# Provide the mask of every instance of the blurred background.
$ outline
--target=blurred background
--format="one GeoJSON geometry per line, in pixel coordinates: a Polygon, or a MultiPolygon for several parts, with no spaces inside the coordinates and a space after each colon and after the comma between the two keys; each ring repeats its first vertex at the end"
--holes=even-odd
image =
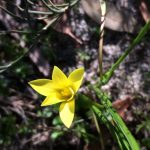
{"type": "MultiPolygon", "coordinates": [[[[85,75],[84,82],[79,92],[87,93],[87,86],[96,82],[99,78],[97,57],[98,53],[99,31],[100,13],[98,0],[82,0],[76,1],[67,7],[63,4],[70,1],[58,0],[41,0],[37,1],[33,0],[1,0],[0,3],[0,150],[44,150],[48,149],[53,150],[100,150],[101,146],[99,141],[102,140],[106,150],[117,150],[117,145],[104,125],[100,123],[100,127],[102,131],[100,138],[97,131],[92,117],[89,111],[84,109],[84,105],[77,98],[76,115],[72,127],[68,130],[62,123],[58,114],[58,105],[47,107],[39,107],[44,98],[29,87],[28,82],[35,79],[42,78],[46,78],[50,79],[53,67],[55,65],[62,69],[66,74],[78,67],[84,66],[85,70],[85,75]]],[[[150,149],[150,86],[150,31],[144,38],[141,43],[137,45],[127,58],[115,72],[108,84],[101,88],[112,97],[113,105],[121,116],[141,146],[141,150],[146,150],[150,149]]],[[[126,49],[134,39],[142,26],[150,19],[150,5],[149,1],[143,0],[107,0],[107,10],[105,28],[103,56],[103,68],[104,72],[109,68],[126,49]]],[[[90,92],[89,96],[94,93],[90,92]]]]}

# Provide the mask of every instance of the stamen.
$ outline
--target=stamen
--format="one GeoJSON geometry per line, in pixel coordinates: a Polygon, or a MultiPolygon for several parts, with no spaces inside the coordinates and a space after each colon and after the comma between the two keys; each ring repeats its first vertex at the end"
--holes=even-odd
{"type": "Polygon", "coordinates": [[[72,99],[73,98],[75,93],[74,94],[74,90],[70,87],[66,87],[68,88],[63,89],[60,93],[62,97],[68,101],[72,99]]]}

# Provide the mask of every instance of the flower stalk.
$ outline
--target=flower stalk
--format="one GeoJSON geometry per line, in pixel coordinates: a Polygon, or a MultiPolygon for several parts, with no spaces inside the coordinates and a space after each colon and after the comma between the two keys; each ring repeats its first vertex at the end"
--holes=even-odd
{"type": "Polygon", "coordinates": [[[139,42],[141,42],[141,41],[145,35],[148,31],[150,27],[150,22],[149,20],[141,30],[137,36],[133,41],[129,47],[127,49],[119,58],[105,74],[104,74],[102,79],[101,82],[103,85],[107,83],[108,83],[108,82],[112,76],[114,72],[125,59],[128,55],[139,42]]]}
{"type": "Polygon", "coordinates": [[[99,47],[99,63],[100,77],[102,80],[103,72],[103,63],[102,65],[103,57],[103,43],[104,29],[105,20],[106,10],[106,2],[104,0],[100,0],[101,15],[100,20],[100,32],[99,47]]]}

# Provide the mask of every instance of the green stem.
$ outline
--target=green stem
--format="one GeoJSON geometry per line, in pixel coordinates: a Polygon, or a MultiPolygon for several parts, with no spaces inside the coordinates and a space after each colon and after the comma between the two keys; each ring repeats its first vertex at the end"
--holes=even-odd
{"type": "Polygon", "coordinates": [[[141,41],[145,35],[148,31],[150,26],[150,21],[148,22],[147,22],[143,28],[141,30],[137,36],[133,41],[129,47],[124,53],[124,54],[120,56],[120,58],[115,62],[117,63],[114,63],[110,69],[105,73],[101,82],[103,83],[101,84],[106,84],[110,79],[112,75],[114,72],[124,60],[133,49],[140,41],[141,43],[141,41]]]}
{"type": "Polygon", "coordinates": [[[95,102],[87,96],[84,94],[78,94],[78,98],[80,99],[81,98],[83,103],[86,104],[87,108],[91,108],[93,106],[101,110],[105,108],[105,106],[96,102],[95,102]]]}
{"type": "Polygon", "coordinates": [[[97,131],[99,135],[100,141],[101,150],[105,150],[104,143],[101,130],[96,116],[94,112],[93,113],[93,109],[92,111],[93,117],[97,131]]]}

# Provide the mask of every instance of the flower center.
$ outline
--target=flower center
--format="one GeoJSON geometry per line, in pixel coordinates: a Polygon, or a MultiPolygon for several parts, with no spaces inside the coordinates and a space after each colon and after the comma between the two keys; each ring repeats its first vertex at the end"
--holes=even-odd
{"type": "Polygon", "coordinates": [[[74,95],[74,91],[73,90],[71,87],[66,87],[68,88],[64,88],[64,89],[60,91],[60,93],[63,99],[66,99],[68,101],[72,99],[74,95]]]}

